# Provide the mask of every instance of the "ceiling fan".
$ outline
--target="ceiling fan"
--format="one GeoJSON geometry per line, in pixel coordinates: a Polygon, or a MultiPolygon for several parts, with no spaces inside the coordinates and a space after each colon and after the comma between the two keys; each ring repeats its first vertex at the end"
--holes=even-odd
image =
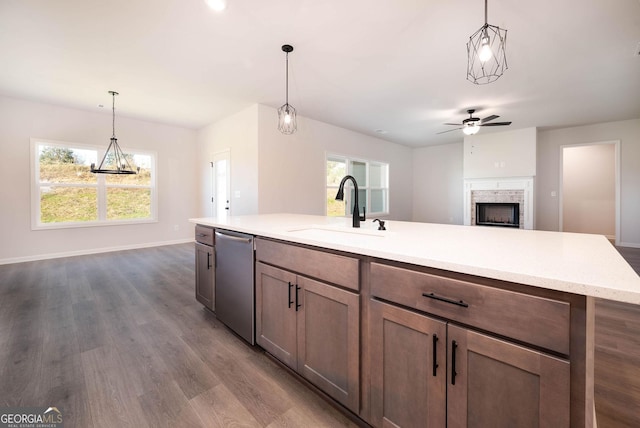
{"type": "Polygon", "coordinates": [[[481,126],[508,126],[513,122],[498,122],[486,123],[495,120],[500,116],[495,115],[491,115],[483,119],[478,118],[472,116],[476,109],[468,109],[467,112],[469,114],[469,118],[464,119],[461,123],[445,123],[445,125],[450,125],[459,126],[459,128],[456,128],[445,131],[439,132],[436,134],[440,134],[457,130],[462,129],[466,135],[471,135],[475,134],[479,131],[481,126]]]}

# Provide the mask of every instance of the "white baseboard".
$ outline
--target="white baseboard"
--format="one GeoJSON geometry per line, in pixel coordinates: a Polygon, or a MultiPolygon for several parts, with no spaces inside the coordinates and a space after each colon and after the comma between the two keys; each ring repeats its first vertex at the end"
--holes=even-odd
{"type": "Polygon", "coordinates": [[[182,239],[178,240],[166,241],[148,243],[136,244],[121,246],[90,249],[57,253],[52,253],[4,259],[0,259],[0,265],[26,262],[67,257],[77,256],[110,252],[146,248],[194,242],[193,239],[182,239]]]}
{"type": "Polygon", "coordinates": [[[623,247],[640,248],[640,243],[633,243],[621,242],[617,245],[623,247]]]}

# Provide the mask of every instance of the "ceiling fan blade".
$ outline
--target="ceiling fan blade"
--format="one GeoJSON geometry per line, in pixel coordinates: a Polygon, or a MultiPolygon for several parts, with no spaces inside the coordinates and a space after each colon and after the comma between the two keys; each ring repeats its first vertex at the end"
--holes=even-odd
{"type": "Polygon", "coordinates": [[[491,121],[496,119],[501,116],[495,115],[491,115],[481,120],[481,124],[491,121]]]}
{"type": "Polygon", "coordinates": [[[495,123],[482,124],[478,126],[506,126],[511,124],[513,122],[493,122],[495,123]]]}
{"type": "Polygon", "coordinates": [[[461,123],[444,123],[444,125],[452,125],[459,126],[463,126],[463,124],[461,123]]]}
{"type": "Polygon", "coordinates": [[[442,131],[435,134],[441,134],[449,132],[458,130],[463,129],[462,127],[460,128],[456,128],[444,131],[442,131]]]}

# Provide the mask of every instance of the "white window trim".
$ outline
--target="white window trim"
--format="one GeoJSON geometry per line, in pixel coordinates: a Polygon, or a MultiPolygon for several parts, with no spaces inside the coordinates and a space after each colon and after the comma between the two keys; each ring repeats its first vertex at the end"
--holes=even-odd
{"type": "MultiPolygon", "coordinates": [[[[367,218],[371,216],[381,217],[389,215],[390,188],[389,184],[390,174],[390,163],[372,159],[366,159],[330,152],[325,152],[325,157],[324,168],[325,172],[324,177],[324,183],[325,189],[335,189],[337,194],[339,186],[331,186],[326,184],[327,180],[326,171],[327,163],[330,159],[341,160],[345,161],[347,171],[346,175],[353,175],[351,168],[351,162],[361,162],[366,163],[366,178],[367,186],[362,187],[358,184],[359,190],[365,190],[367,195],[367,210],[366,214],[367,218]],[[370,164],[375,164],[386,165],[387,169],[387,187],[373,187],[369,186],[370,180],[370,164]],[[371,198],[370,194],[372,190],[386,190],[386,198],[385,205],[388,211],[376,212],[370,212],[371,198]]],[[[351,192],[345,192],[345,206],[351,206],[351,192]]],[[[325,202],[325,216],[328,208],[325,202]]],[[[351,188],[352,184],[348,181],[347,186],[351,188]]],[[[349,217],[352,215],[346,213],[344,217],[349,217]]]]}
{"type": "Polygon", "coordinates": [[[31,137],[30,142],[31,209],[31,230],[43,230],[90,227],[154,223],[158,222],[157,160],[157,152],[151,150],[123,149],[123,152],[133,154],[148,155],[152,157],[152,164],[151,183],[148,185],[115,184],[107,184],[103,174],[97,174],[97,184],[88,184],[66,183],[61,186],[68,187],[97,188],[98,192],[98,216],[99,220],[78,222],[41,223],[40,198],[40,189],[41,185],[39,179],[40,175],[37,151],[37,146],[43,144],[65,148],[74,148],[90,150],[97,150],[97,160],[102,159],[107,146],[90,145],[78,143],[31,137]],[[151,217],[142,219],[106,220],[106,188],[149,188],[151,192],[151,217]]]}

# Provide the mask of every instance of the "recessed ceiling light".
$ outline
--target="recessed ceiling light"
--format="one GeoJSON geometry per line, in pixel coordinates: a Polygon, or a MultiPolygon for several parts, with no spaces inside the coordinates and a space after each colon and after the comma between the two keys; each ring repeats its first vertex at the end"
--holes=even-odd
{"type": "Polygon", "coordinates": [[[227,0],[205,0],[205,1],[210,8],[217,12],[221,12],[222,11],[226,8],[227,4],[227,0]]]}

